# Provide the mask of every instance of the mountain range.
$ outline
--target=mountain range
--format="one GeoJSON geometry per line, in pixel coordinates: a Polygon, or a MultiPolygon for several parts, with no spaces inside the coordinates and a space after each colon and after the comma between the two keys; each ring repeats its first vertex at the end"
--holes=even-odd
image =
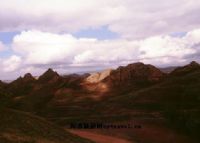
{"type": "Polygon", "coordinates": [[[200,140],[198,133],[200,129],[200,65],[194,61],[189,64],[181,67],[176,67],[166,72],[152,65],[141,63],[133,63],[126,66],[121,66],[116,69],[111,69],[100,72],[80,75],[76,74],[72,74],[63,76],[59,75],[55,70],[49,69],[36,79],[29,73],[9,83],[0,82],[0,102],[3,103],[1,108],[8,110],[15,115],[19,112],[27,113],[34,117],[38,116],[59,126],[66,127],[73,122],[99,122],[120,123],[134,121],[144,127],[140,130],[123,130],[120,135],[114,130],[101,131],[105,134],[112,134],[112,136],[123,138],[131,142],[139,142],[144,143],[148,142],[161,143],[167,143],[172,141],[177,142],[199,142],[200,140]],[[166,136],[166,134],[174,134],[171,136],[166,136]]]}

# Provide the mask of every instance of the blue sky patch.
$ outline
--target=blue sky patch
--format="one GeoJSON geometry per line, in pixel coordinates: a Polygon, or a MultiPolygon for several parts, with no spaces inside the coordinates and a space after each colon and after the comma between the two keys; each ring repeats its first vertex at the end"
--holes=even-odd
{"type": "Polygon", "coordinates": [[[186,32],[174,32],[176,33],[171,33],[170,36],[175,37],[183,37],[188,33],[186,32]]]}
{"type": "Polygon", "coordinates": [[[119,35],[118,34],[113,32],[108,29],[108,26],[103,26],[101,27],[96,29],[90,28],[83,30],[77,32],[73,34],[75,37],[79,38],[83,37],[81,38],[95,38],[99,40],[106,40],[119,38],[119,35]]]}
{"type": "Polygon", "coordinates": [[[5,44],[10,44],[12,41],[14,36],[20,33],[21,32],[0,32],[0,41],[1,41],[5,44]]]}

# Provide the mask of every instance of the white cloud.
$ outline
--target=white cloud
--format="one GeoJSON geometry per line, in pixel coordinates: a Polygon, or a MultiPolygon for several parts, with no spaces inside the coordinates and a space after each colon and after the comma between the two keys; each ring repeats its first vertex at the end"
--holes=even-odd
{"type": "MultiPolygon", "coordinates": [[[[180,58],[184,55],[188,54],[189,53],[195,53],[194,49],[190,48],[192,47],[187,47],[187,43],[181,38],[172,37],[168,36],[157,36],[155,37],[148,38],[146,39],[141,41],[140,48],[141,51],[144,51],[145,54],[144,54],[139,57],[144,58],[149,58],[164,57],[168,56],[169,57],[173,57],[180,58]]],[[[199,41],[200,43],[200,40],[199,41]]]]}
{"type": "Polygon", "coordinates": [[[36,29],[41,31],[56,32],[60,32],[64,31],[66,32],[79,31],[80,29],[93,28],[97,28],[107,24],[111,31],[118,33],[121,37],[131,39],[148,37],[156,35],[173,33],[178,32],[187,32],[200,27],[199,13],[200,9],[200,0],[170,0],[166,1],[156,0],[103,0],[75,0],[71,1],[67,0],[41,0],[43,1],[35,0],[16,0],[18,1],[10,0],[5,1],[1,0],[0,3],[0,31],[12,31],[16,30],[18,31],[30,29],[36,29]]]}
{"type": "Polygon", "coordinates": [[[100,63],[111,62],[115,62],[118,60],[128,60],[133,58],[137,56],[138,54],[137,42],[133,41],[121,40],[109,40],[99,41],[96,39],[81,39],[83,38],[78,39],[68,34],[63,34],[61,35],[44,32],[37,31],[33,30],[34,31],[24,31],[19,35],[15,36],[12,45],[15,52],[19,54],[25,59],[24,63],[29,65],[52,64],[63,64],[61,63],[68,64],[86,64],[90,63],[90,64],[94,63],[95,64],[100,63]]]}
{"type": "Polygon", "coordinates": [[[49,33],[46,33],[38,31],[33,30],[33,31],[22,32],[21,34],[14,37],[13,41],[13,45],[14,51],[20,54],[24,57],[26,58],[26,64],[45,64],[49,63],[58,62],[67,59],[69,60],[72,55],[73,57],[73,53],[75,49],[72,49],[76,43],[77,39],[76,39],[70,35],[66,34],[61,35],[49,33]]]}
{"type": "Polygon", "coordinates": [[[41,1],[37,0],[28,0],[30,1],[22,0],[15,1],[11,0],[5,1],[7,2],[1,1],[0,4],[0,9],[1,21],[4,21],[0,25],[0,30],[9,30],[38,29],[48,31],[76,31],[80,29],[84,29],[88,27],[98,27],[107,24],[116,19],[118,19],[121,14],[121,6],[115,3],[120,0],[109,1],[105,0],[100,1],[90,0],[75,0],[71,1],[61,0],[45,0],[41,1]]]}
{"type": "Polygon", "coordinates": [[[182,37],[162,36],[155,36],[151,37],[141,40],[124,40],[120,39],[110,40],[100,40],[88,38],[76,38],[69,34],[58,34],[46,32],[42,32],[37,30],[24,31],[14,37],[13,42],[11,47],[15,55],[10,56],[9,58],[1,59],[0,62],[1,67],[3,67],[3,71],[1,71],[1,76],[15,77],[24,74],[28,72],[34,73],[34,75],[38,75],[45,71],[46,69],[50,67],[62,73],[71,72],[87,71],[104,68],[113,67],[117,66],[140,61],[146,63],[152,64],[158,66],[176,65],[185,64],[192,60],[200,61],[199,54],[200,56],[200,30],[196,29],[191,31],[187,33],[182,37]]]}
{"type": "Polygon", "coordinates": [[[6,72],[12,72],[16,70],[20,67],[21,62],[21,58],[18,56],[14,55],[10,57],[9,58],[4,60],[3,63],[3,71],[6,72]]]}
{"type": "Polygon", "coordinates": [[[183,40],[186,40],[184,41],[191,45],[199,44],[200,38],[200,29],[195,29],[197,30],[193,30],[187,33],[187,34],[184,38],[183,40]]]}
{"type": "Polygon", "coordinates": [[[200,7],[200,1],[196,0],[189,0],[191,1],[185,0],[167,0],[169,1],[153,0],[149,1],[143,0],[126,0],[128,1],[124,1],[123,6],[125,7],[126,11],[126,12],[120,20],[109,25],[109,27],[111,30],[121,34],[123,36],[121,37],[132,39],[138,38],[149,37],[155,35],[168,34],[178,32],[186,32],[196,28],[200,28],[200,21],[198,20],[200,7]]]}
{"type": "Polygon", "coordinates": [[[124,61],[131,62],[135,62],[137,61],[151,59],[152,62],[152,64],[162,64],[162,59],[158,62],[153,62],[152,60],[159,59],[163,58],[166,64],[168,58],[168,63],[172,62],[174,58],[178,60],[183,61],[184,56],[190,54],[194,54],[200,50],[197,48],[193,48],[193,46],[200,42],[199,34],[200,30],[199,29],[189,32],[183,37],[160,36],[156,36],[152,37],[142,40],[123,40],[119,39],[115,40],[101,40],[85,38],[85,39],[79,38],[81,39],[76,38],[69,34],[54,34],[45,32],[35,31],[36,30],[29,31],[25,31],[18,35],[14,38],[12,46],[15,52],[21,56],[24,60],[23,63],[27,65],[62,65],[62,64],[70,66],[87,66],[110,65],[119,64],[124,61]]]}

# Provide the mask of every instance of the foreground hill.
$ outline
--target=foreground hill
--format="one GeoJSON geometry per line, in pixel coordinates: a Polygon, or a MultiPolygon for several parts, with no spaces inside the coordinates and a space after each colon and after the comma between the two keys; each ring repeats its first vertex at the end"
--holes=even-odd
{"type": "Polygon", "coordinates": [[[91,141],[84,139],[67,132],[63,129],[41,118],[24,112],[16,111],[8,109],[3,109],[5,110],[0,110],[0,142],[3,143],[92,143],[91,141]]]}

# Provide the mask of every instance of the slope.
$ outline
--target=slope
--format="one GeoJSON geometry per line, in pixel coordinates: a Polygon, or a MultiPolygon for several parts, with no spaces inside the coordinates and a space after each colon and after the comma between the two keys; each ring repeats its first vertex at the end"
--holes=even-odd
{"type": "Polygon", "coordinates": [[[39,117],[31,115],[31,114],[14,110],[7,109],[3,109],[1,110],[0,111],[0,142],[3,143],[32,143],[91,143],[91,141],[84,139],[67,132],[63,129],[39,117]]]}

